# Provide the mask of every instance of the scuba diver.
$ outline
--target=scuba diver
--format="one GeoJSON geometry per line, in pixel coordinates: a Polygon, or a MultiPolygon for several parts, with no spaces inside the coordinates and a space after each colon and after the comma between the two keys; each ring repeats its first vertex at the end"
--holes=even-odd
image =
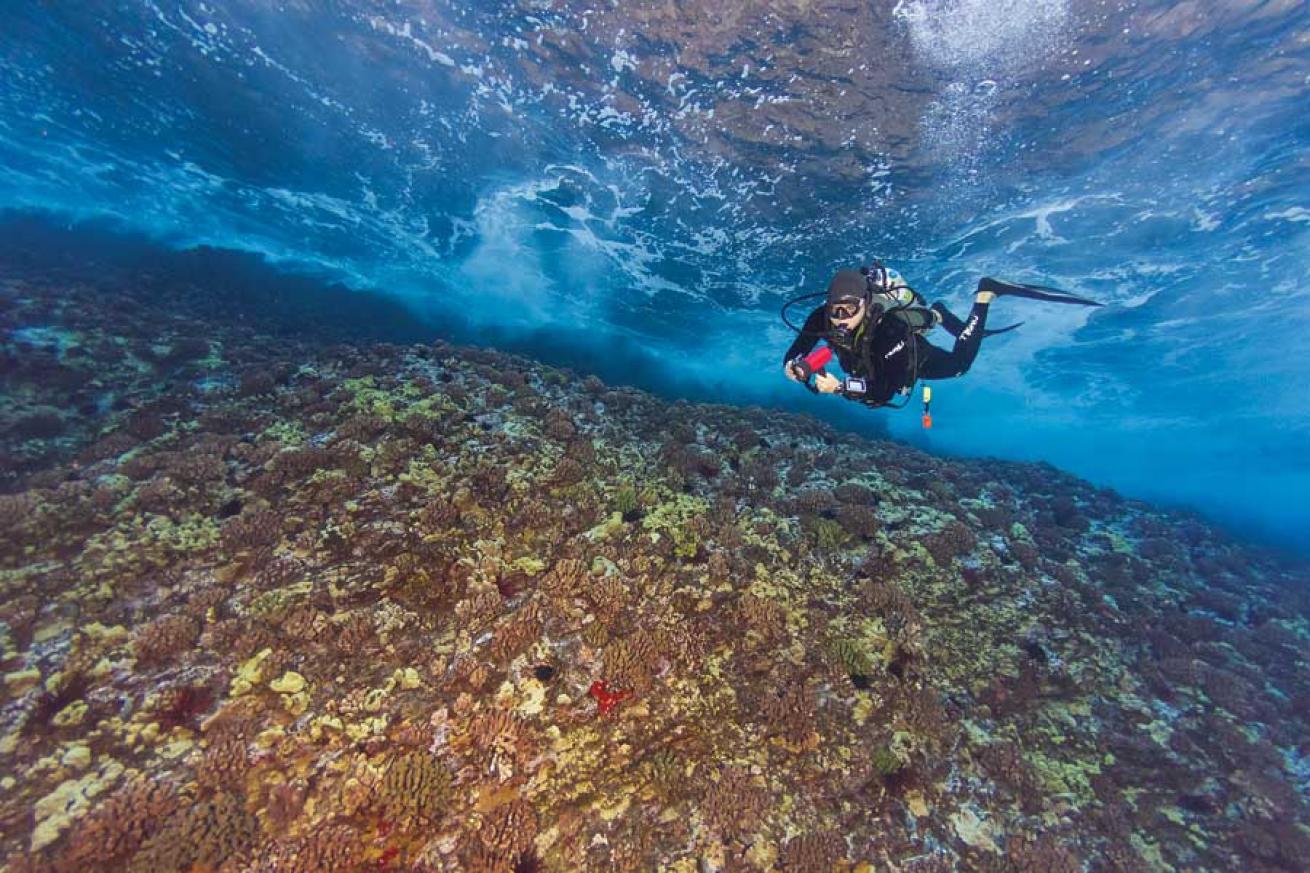
{"type": "MultiPolygon", "coordinates": [[[[917,381],[957,377],[968,371],[978,352],[983,338],[1018,328],[1021,323],[994,330],[984,329],[989,306],[996,297],[1007,296],[1091,306],[1103,304],[1043,286],[1008,283],[989,278],[979,280],[972,310],[963,322],[938,301],[930,305],[895,272],[876,261],[871,267],[838,270],[825,291],[794,298],[783,306],[783,320],[799,334],[783,356],[784,374],[816,393],[837,394],[872,407],[890,406],[894,396],[902,395],[907,403],[917,381]],[[799,329],[787,319],[787,309],[802,300],[825,296],[799,329]],[[950,351],[929,343],[922,334],[940,325],[956,338],[950,351]],[[847,377],[839,379],[822,369],[834,354],[847,377]],[[826,340],[828,347],[811,352],[820,339],[826,340]]],[[[927,406],[931,390],[925,387],[924,427],[932,426],[927,406]]]]}

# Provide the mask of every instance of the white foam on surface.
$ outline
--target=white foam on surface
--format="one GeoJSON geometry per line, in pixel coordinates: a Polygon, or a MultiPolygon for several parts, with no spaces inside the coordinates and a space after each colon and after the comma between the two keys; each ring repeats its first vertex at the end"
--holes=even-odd
{"type": "Polygon", "coordinates": [[[1064,0],[898,0],[892,15],[908,28],[914,46],[922,57],[937,67],[945,69],[986,65],[1011,69],[1026,64],[1059,42],[1069,18],[1068,3],[1064,0]]]}

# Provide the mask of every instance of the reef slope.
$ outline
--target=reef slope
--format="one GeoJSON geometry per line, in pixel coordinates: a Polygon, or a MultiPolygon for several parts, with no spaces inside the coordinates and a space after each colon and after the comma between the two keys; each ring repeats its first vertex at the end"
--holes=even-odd
{"type": "Polygon", "coordinates": [[[36,273],[9,262],[0,274],[3,363],[0,591],[0,852],[10,871],[705,870],[869,871],[1296,870],[1310,854],[1307,638],[1307,575],[1187,517],[1157,511],[1040,465],[938,459],[901,445],[838,433],[811,419],[754,408],[681,404],[493,351],[433,343],[397,345],[353,343],[348,326],[307,318],[304,332],[271,335],[257,305],[222,307],[211,288],[160,283],[143,274],[36,273]]]}

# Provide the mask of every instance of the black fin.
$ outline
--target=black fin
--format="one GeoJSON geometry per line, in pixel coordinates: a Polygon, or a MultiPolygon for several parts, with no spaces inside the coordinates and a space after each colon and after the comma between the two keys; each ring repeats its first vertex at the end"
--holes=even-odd
{"type": "Polygon", "coordinates": [[[987,337],[1005,333],[1014,330],[1021,326],[1024,322],[1020,322],[1003,328],[995,329],[984,329],[983,336],[987,337]]]}
{"type": "Polygon", "coordinates": [[[1003,282],[987,277],[979,280],[977,291],[994,293],[998,296],[1009,296],[1063,303],[1091,306],[1103,306],[1098,302],[1045,286],[1018,284],[1003,282]]]}

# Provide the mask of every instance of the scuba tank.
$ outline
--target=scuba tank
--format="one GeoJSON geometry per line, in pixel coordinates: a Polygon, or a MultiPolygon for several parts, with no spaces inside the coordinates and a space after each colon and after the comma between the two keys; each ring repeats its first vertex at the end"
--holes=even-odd
{"type": "Polygon", "coordinates": [[[875,260],[871,266],[861,267],[861,271],[867,278],[871,302],[881,304],[884,313],[898,318],[915,330],[924,330],[932,327],[934,323],[930,315],[922,314],[927,304],[926,299],[912,288],[898,272],[875,260]]]}

